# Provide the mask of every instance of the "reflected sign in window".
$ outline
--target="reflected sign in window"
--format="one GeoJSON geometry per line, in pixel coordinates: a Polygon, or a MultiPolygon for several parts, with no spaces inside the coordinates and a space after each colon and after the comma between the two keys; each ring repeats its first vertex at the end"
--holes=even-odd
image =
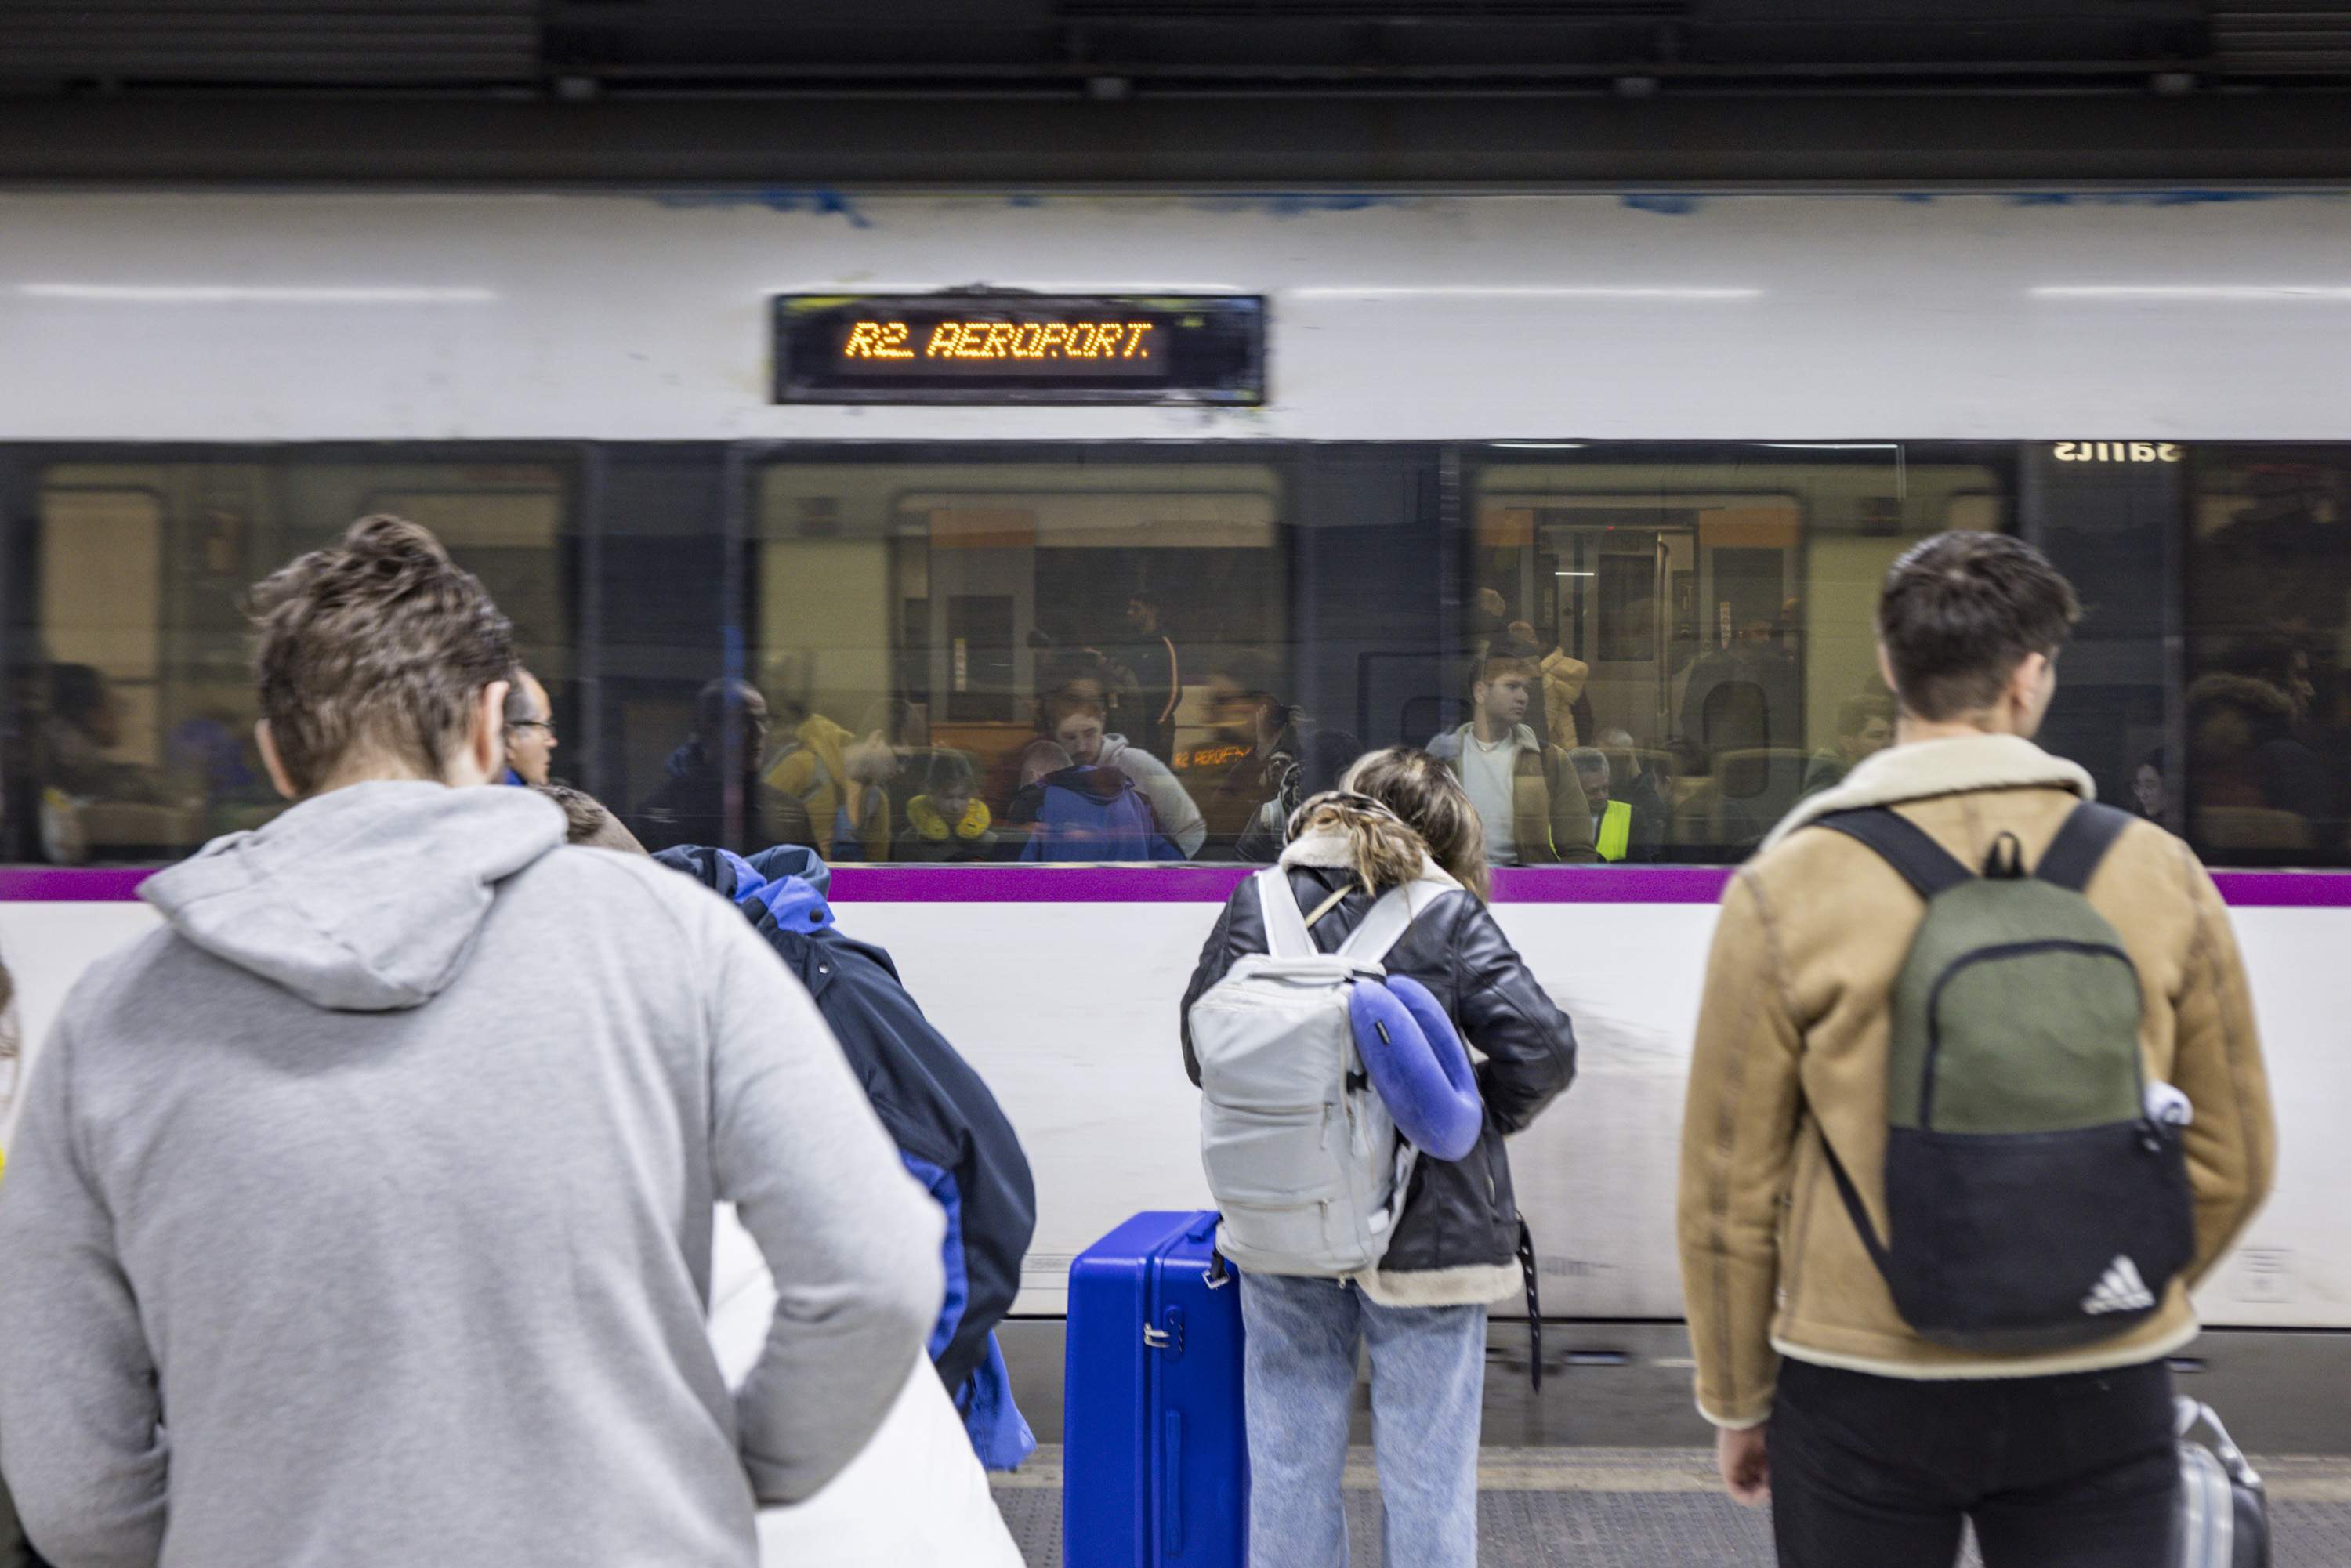
{"type": "Polygon", "coordinates": [[[1169,297],[1156,296],[1053,297],[1011,293],[777,297],[774,301],[775,402],[1014,403],[1185,402],[1259,405],[1265,397],[1265,300],[1258,296],[1169,297]]]}

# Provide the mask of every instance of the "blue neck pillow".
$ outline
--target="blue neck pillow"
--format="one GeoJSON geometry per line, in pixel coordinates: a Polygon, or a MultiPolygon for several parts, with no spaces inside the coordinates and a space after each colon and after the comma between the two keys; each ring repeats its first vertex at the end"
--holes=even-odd
{"type": "Polygon", "coordinates": [[[1484,1124],[1484,1110],[1466,1047],[1444,1009],[1423,985],[1408,977],[1392,976],[1384,980],[1361,977],[1350,988],[1351,1019],[1355,1047],[1370,1079],[1403,1135],[1424,1153],[1443,1161],[1461,1160],[1476,1146],[1484,1124]]]}

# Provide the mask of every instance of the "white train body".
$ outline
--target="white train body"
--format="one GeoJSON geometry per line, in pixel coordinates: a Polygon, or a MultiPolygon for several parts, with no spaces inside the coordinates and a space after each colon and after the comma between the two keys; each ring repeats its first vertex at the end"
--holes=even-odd
{"type": "MultiPolygon", "coordinates": [[[[0,194],[0,444],[503,442],[1557,442],[1646,441],[2351,442],[2351,197],[2330,193],[1934,194],[893,194],[671,192],[594,194],[0,194]],[[778,292],[927,291],[978,284],[1049,292],[1249,293],[1268,300],[1270,396],[1262,408],[779,406],[768,401],[767,300],[778,292]]],[[[1116,896],[920,899],[849,869],[839,885],[843,925],[892,949],[915,995],[995,1087],[1029,1146],[1041,1212],[1022,1310],[1058,1312],[1068,1257],[1131,1210],[1203,1204],[1195,1104],[1176,1046],[1176,1002],[1215,911],[1212,897],[1116,896]]],[[[1547,1312],[1582,1318],[1678,1318],[1672,1213],[1683,1083],[1713,910],[1701,893],[1587,903],[1543,896],[1522,876],[1497,913],[1581,1033],[1579,1082],[1511,1151],[1521,1198],[1545,1258],[1547,1312]]],[[[2282,1125],[2278,1194],[2199,1300],[2209,1323],[2351,1328],[2351,1245],[2338,1196],[2350,1188],[2351,872],[2318,872],[2237,909],[2282,1125]]],[[[0,904],[0,953],[17,977],[25,1031],[37,1041],[79,970],[150,924],[144,906],[48,883],[40,899],[0,904]]]]}

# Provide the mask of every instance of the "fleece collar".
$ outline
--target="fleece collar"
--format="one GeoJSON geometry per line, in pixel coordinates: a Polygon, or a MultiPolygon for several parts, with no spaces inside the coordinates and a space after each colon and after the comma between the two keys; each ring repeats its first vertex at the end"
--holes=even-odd
{"type": "MultiPolygon", "coordinates": [[[[1347,870],[1356,865],[1352,841],[1345,833],[1327,831],[1305,834],[1287,845],[1279,860],[1282,869],[1297,867],[1347,870]]],[[[1462,885],[1429,857],[1424,856],[1420,879],[1424,883],[1436,883],[1451,889],[1462,885]]]]}
{"type": "Polygon", "coordinates": [[[1801,801],[1763,841],[1767,851],[1798,830],[1831,813],[1976,791],[2025,788],[2060,788],[2094,800],[2095,788],[2088,773],[2074,762],[2049,754],[2029,740],[2010,735],[1981,735],[1896,746],[1876,753],[1855,767],[1839,786],[1801,801]]]}

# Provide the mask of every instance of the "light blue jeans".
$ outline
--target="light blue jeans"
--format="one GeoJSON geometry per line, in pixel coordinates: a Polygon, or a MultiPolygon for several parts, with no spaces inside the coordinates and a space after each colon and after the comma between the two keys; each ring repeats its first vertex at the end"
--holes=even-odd
{"type": "Polygon", "coordinates": [[[1251,1479],[1249,1568],[1345,1568],[1350,1559],[1342,1490],[1359,1345],[1369,1344],[1374,1455],[1383,1495],[1385,1560],[1390,1568],[1476,1568],[1478,1462],[1487,1318],[1483,1306],[1392,1308],[1374,1303],[1351,1283],[1243,1273],[1240,1298],[1246,1332],[1245,1391],[1251,1479]]]}

